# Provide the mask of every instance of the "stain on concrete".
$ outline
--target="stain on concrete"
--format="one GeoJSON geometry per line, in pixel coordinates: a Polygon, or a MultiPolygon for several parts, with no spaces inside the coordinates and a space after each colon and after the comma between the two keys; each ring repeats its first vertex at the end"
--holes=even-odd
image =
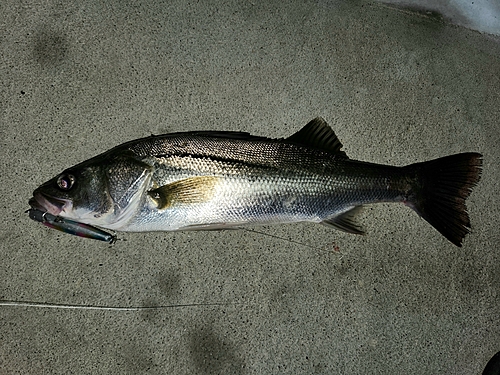
{"type": "Polygon", "coordinates": [[[151,370],[155,366],[152,355],[153,350],[148,347],[139,347],[136,345],[129,344],[119,349],[119,353],[118,360],[124,364],[123,368],[127,374],[136,374],[145,373],[151,370]]]}
{"type": "Polygon", "coordinates": [[[181,279],[181,277],[179,273],[173,270],[165,270],[167,271],[160,272],[157,276],[157,282],[156,286],[158,287],[160,291],[167,299],[175,296],[179,294],[179,290],[181,279]]]}
{"type": "Polygon", "coordinates": [[[156,282],[152,283],[151,288],[151,297],[147,298],[143,300],[141,306],[149,308],[141,311],[141,317],[143,320],[155,323],[163,324],[164,319],[166,319],[165,314],[166,309],[162,308],[155,309],[150,307],[156,307],[175,306],[178,300],[180,293],[181,276],[177,271],[169,269],[170,270],[165,270],[158,273],[155,278],[156,282]]]}
{"type": "Polygon", "coordinates": [[[234,345],[230,343],[227,339],[222,337],[210,326],[203,326],[195,329],[190,333],[189,344],[189,351],[196,367],[200,374],[241,374],[245,372],[245,366],[244,361],[240,358],[234,345]]]}
{"type": "Polygon", "coordinates": [[[39,32],[35,33],[34,40],[34,47],[33,45],[35,61],[43,67],[46,68],[59,65],[67,58],[69,47],[67,36],[63,33],[44,27],[39,32]]]}

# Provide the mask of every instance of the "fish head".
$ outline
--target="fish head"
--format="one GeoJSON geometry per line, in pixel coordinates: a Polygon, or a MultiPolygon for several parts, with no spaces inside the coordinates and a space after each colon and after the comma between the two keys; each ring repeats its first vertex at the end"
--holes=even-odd
{"type": "Polygon", "coordinates": [[[104,215],[109,211],[113,204],[110,196],[107,191],[106,177],[101,167],[97,165],[82,165],[67,169],[55,177],[44,183],[33,192],[33,196],[29,202],[31,207],[53,215],[73,219],[81,219],[89,217],[104,215]]]}
{"type": "Polygon", "coordinates": [[[104,154],[67,169],[55,177],[44,183],[33,192],[33,196],[29,201],[30,206],[35,209],[65,218],[88,224],[101,226],[113,229],[119,229],[119,223],[129,219],[132,212],[136,210],[139,205],[140,197],[149,184],[151,166],[129,157],[109,155],[104,154]]]}

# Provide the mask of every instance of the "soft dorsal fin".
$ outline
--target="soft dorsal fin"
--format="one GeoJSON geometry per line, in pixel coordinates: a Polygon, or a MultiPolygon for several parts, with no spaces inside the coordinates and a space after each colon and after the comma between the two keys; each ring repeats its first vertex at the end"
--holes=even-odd
{"type": "Polygon", "coordinates": [[[343,146],[331,128],[322,117],[317,117],[304,126],[302,129],[286,139],[286,141],[318,149],[346,157],[346,154],[341,149],[343,146]]]}

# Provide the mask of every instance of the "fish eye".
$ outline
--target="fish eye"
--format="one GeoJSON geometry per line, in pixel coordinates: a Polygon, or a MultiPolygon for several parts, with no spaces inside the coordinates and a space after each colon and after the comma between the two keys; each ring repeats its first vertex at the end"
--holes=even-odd
{"type": "Polygon", "coordinates": [[[62,190],[70,190],[74,184],[75,180],[74,176],[70,174],[63,174],[58,177],[57,182],[58,187],[62,190]]]}

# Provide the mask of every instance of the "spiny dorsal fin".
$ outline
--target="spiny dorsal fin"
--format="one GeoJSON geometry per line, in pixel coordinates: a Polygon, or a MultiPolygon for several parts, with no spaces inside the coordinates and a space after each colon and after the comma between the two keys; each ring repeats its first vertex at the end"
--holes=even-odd
{"type": "Polygon", "coordinates": [[[328,219],[320,222],[325,225],[332,226],[336,229],[349,233],[356,234],[364,234],[364,232],[355,222],[355,216],[358,215],[361,210],[362,206],[354,206],[354,207],[343,213],[337,216],[328,219]]]}
{"type": "Polygon", "coordinates": [[[318,149],[346,157],[345,153],[341,149],[343,146],[331,128],[322,117],[317,117],[304,126],[302,129],[286,139],[288,141],[298,144],[318,149]]]}
{"type": "Polygon", "coordinates": [[[216,184],[219,180],[219,177],[211,176],[199,176],[184,179],[162,186],[153,190],[148,191],[148,194],[157,205],[157,209],[163,209],[171,207],[172,205],[184,203],[184,204],[201,203],[210,200],[213,196],[216,184]]]}

